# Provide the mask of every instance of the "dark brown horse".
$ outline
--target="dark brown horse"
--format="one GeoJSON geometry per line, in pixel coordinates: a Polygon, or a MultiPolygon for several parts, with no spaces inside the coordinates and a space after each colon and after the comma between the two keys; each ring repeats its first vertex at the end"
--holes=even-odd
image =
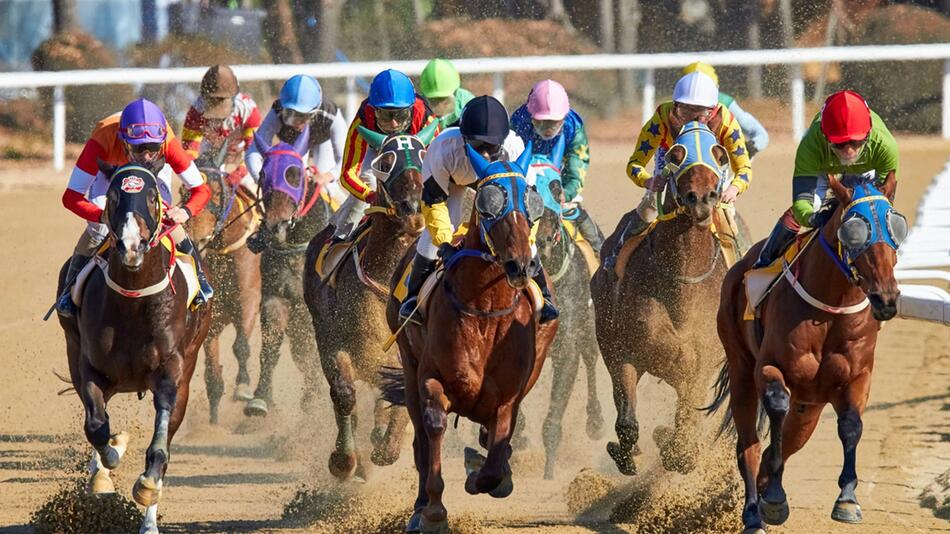
{"type": "Polygon", "coordinates": [[[305,253],[311,239],[327,225],[330,213],[329,207],[320,197],[319,188],[307,178],[302,163],[301,155],[307,148],[308,134],[299,135],[293,147],[283,142],[270,147],[260,138],[254,137],[264,161],[260,177],[265,213],[261,228],[249,238],[248,247],[254,252],[261,253],[262,298],[261,307],[261,323],[262,341],[260,378],[253,398],[245,407],[245,416],[266,416],[273,402],[272,389],[273,372],[280,358],[280,349],[285,337],[289,338],[292,357],[304,378],[304,390],[300,405],[307,411],[313,408],[320,382],[319,359],[310,316],[303,298],[304,288],[305,253]]]}
{"type": "MultiPolygon", "coordinates": [[[[602,266],[591,281],[591,291],[594,301],[597,337],[603,358],[611,377],[617,414],[616,429],[618,442],[609,442],[606,448],[622,474],[636,474],[634,456],[638,453],[639,427],[636,415],[636,387],[645,372],[672,385],[678,396],[674,429],[659,427],[653,437],[659,447],[664,468],[684,472],[691,470],[699,450],[695,435],[699,407],[706,405],[706,395],[721,357],[711,320],[718,305],[719,288],[727,269],[721,258],[719,242],[709,229],[719,200],[720,169],[728,163],[727,153],[707,128],[702,127],[681,135],[667,154],[667,165],[673,170],[667,190],[666,213],[632,253],[622,279],[602,266]],[[684,159],[699,152],[700,141],[715,160],[696,163],[684,159]]],[[[615,240],[623,225],[622,221],[607,243],[615,240]]]]}
{"type": "MultiPolygon", "coordinates": [[[[153,437],[146,454],[146,467],[133,486],[133,499],[147,508],[141,532],[157,532],[157,508],[169,459],[170,444],[183,419],[187,405],[190,380],[195,368],[198,351],[210,325],[210,303],[191,311],[188,306],[189,290],[182,269],[169,267],[175,264],[170,251],[159,242],[162,231],[162,201],[155,176],[143,167],[127,165],[113,171],[105,208],[111,245],[107,260],[96,257],[83,287],[79,317],[58,316],[65,334],[71,381],[84,406],[86,437],[95,450],[90,467],[90,489],[95,493],[111,493],[115,491],[108,473],[117,467],[126,447],[128,437],[124,432],[113,436],[106,406],[115,393],[152,393],[156,413],[153,437]]],[[[61,269],[57,294],[61,294],[68,263],[61,269]]]]}
{"type": "MultiPolygon", "coordinates": [[[[453,412],[483,426],[480,441],[488,450],[487,460],[471,449],[466,450],[466,467],[469,473],[464,487],[469,494],[487,493],[498,498],[507,497],[513,489],[509,459],[512,452],[510,442],[521,402],[537,380],[549,345],[557,330],[557,320],[539,326],[539,307],[528,296],[530,278],[540,266],[533,258],[530,242],[531,226],[543,210],[536,192],[525,185],[523,175],[531,156],[528,148],[517,163],[499,162],[489,164],[467,146],[473,166],[481,179],[476,194],[476,207],[461,249],[447,260],[445,272],[424,306],[425,327],[410,323],[397,335],[403,371],[390,377],[394,381],[383,389],[387,399],[406,404],[414,430],[414,458],[419,477],[418,495],[406,530],[412,532],[445,530],[447,513],[442,501],[441,447],[449,413],[453,412]]],[[[390,298],[386,315],[393,332],[400,328],[398,299],[390,298]]],[[[411,251],[401,263],[404,268],[412,258],[411,251]]],[[[397,274],[390,283],[394,289],[400,281],[397,274]]]]}
{"type": "Polygon", "coordinates": [[[210,406],[210,423],[218,423],[218,407],[225,388],[220,359],[219,337],[228,324],[235,327],[235,339],[232,345],[232,351],[238,363],[234,400],[245,402],[253,398],[247,364],[250,357],[249,341],[257,322],[261,298],[260,256],[251,252],[246,245],[248,237],[258,228],[259,214],[252,206],[255,201],[239,186],[228,184],[225,172],[209,168],[202,170],[207,179],[212,195],[205,209],[187,222],[186,226],[190,236],[198,243],[204,253],[205,266],[216,281],[215,305],[213,310],[211,327],[204,344],[206,360],[204,377],[210,406]]]}
{"type": "MultiPolygon", "coordinates": [[[[418,135],[395,135],[389,137],[361,128],[361,135],[381,154],[372,162],[379,186],[376,204],[370,208],[367,223],[353,234],[361,236],[339,259],[339,266],[324,277],[313,268],[321,251],[335,230],[330,226],[311,240],[304,275],[305,298],[311,314],[324,373],[330,388],[338,432],[334,451],[330,454],[329,469],[334,476],[345,479],[353,475],[359,461],[356,446],[356,379],[378,387],[381,367],[399,364],[395,350],[387,354],[382,347],[391,333],[385,321],[386,306],[389,296],[388,284],[399,262],[425,227],[420,210],[423,182],[421,171],[422,159],[435,127],[434,123],[418,135]]],[[[388,408],[380,398],[375,405],[375,419],[371,437],[374,448],[371,459],[376,465],[388,465],[398,459],[403,436],[409,420],[403,408],[388,408]]]]}
{"type": "Polygon", "coordinates": [[[895,317],[898,286],[893,273],[897,247],[906,235],[906,220],[891,207],[896,181],[891,174],[883,186],[883,195],[870,184],[854,184],[853,192],[835,178],[829,184],[839,205],[792,265],[759,306],[754,320],[746,320],[747,298],[743,278],[758,256],[761,242],[730,270],[723,285],[717,328],[728,358],[720,375],[714,410],[728,398],[732,421],[738,434],[737,447],[738,467],[744,481],[745,497],[742,518],[747,534],[764,533],[764,524],[782,524],[790,513],[782,479],[785,461],[805,444],[816,427],[823,408],[830,402],[837,415],[837,428],[844,452],[844,463],[838,482],[841,491],[833,507],[832,519],[855,524],[863,518],[856,496],[856,450],[863,428],[861,417],[868,401],[877,335],[882,322],[895,317]],[[757,413],[769,421],[770,444],[763,455],[756,423],[757,413]]]}

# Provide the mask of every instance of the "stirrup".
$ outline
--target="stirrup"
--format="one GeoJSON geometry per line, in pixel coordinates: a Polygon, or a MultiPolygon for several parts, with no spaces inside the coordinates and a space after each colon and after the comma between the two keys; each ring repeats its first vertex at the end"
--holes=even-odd
{"type": "Polygon", "coordinates": [[[401,303],[399,310],[399,316],[400,322],[406,322],[407,320],[413,324],[422,325],[422,322],[419,320],[417,306],[418,300],[418,296],[414,295],[413,296],[409,296],[401,303]]]}
{"type": "Polygon", "coordinates": [[[558,318],[560,314],[558,309],[554,305],[554,304],[547,299],[544,299],[544,301],[540,314],[539,324],[545,324],[549,322],[558,318]]]}
{"type": "Polygon", "coordinates": [[[78,309],[73,301],[69,291],[67,290],[60,297],[56,303],[55,308],[59,314],[68,317],[74,317],[78,309]]]}

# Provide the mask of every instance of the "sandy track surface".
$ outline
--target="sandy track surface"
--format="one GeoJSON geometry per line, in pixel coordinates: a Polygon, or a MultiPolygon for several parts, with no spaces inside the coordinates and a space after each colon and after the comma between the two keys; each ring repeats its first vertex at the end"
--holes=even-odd
{"type": "MultiPolygon", "coordinates": [[[[174,444],[161,511],[164,532],[362,531],[384,518],[399,529],[416,488],[407,441],[402,458],[393,467],[372,469],[366,484],[337,485],[325,469],[335,430],[328,399],[309,417],[297,410],[302,379],[285,353],[276,373],[278,411],[265,421],[244,419],[239,405],[228,400],[236,365],[225,349],[222,359],[229,388],[222,403],[222,424],[209,426],[202,365],[196,370],[188,416],[174,444]],[[328,518],[306,527],[281,518],[284,507],[303,484],[332,493],[363,494],[347,520],[328,518]]],[[[64,343],[59,325],[41,321],[54,293],[54,275],[83,227],[58,202],[66,176],[42,168],[4,165],[0,167],[0,234],[3,242],[0,319],[0,522],[0,531],[29,531],[28,518],[89,455],[82,433],[82,407],[75,395],[56,396],[64,386],[51,371],[66,372],[64,343]]],[[[950,337],[945,327],[897,320],[886,325],[880,337],[870,403],[858,452],[859,490],[865,518],[863,527],[844,526],[829,520],[842,455],[831,409],[826,412],[811,442],[788,463],[785,481],[792,509],[789,523],[770,532],[837,533],[950,532],[950,525],[916,504],[919,491],[950,466],[950,337]]],[[[565,424],[561,463],[556,481],[542,481],[543,452],[540,446],[540,429],[549,396],[549,370],[525,403],[532,446],[514,458],[516,492],[503,502],[464,494],[461,446],[473,442],[473,428],[464,422],[447,438],[446,505],[459,530],[466,532],[637,532],[638,525],[607,522],[611,506],[648,479],[660,484],[689,486],[694,478],[658,473],[657,451],[649,437],[655,425],[671,423],[673,391],[648,376],[640,383],[640,405],[644,473],[637,482],[618,474],[603,447],[613,436],[613,408],[607,374],[599,365],[599,394],[607,423],[605,439],[591,442],[583,432],[584,383],[580,376],[565,424]],[[620,488],[580,518],[570,511],[565,493],[572,479],[584,467],[602,475],[602,483],[620,488]]],[[[764,237],[788,202],[793,144],[779,139],[755,161],[755,182],[739,205],[756,238],[764,237]]],[[[627,146],[594,144],[585,202],[606,233],[639,198],[641,192],[625,179],[622,168],[629,154],[627,146]]],[[[950,144],[927,138],[901,138],[902,168],[897,207],[912,218],[921,193],[947,159],[950,144]]],[[[133,441],[115,480],[120,492],[127,495],[142,466],[154,416],[150,401],[123,395],[108,406],[113,428],[129,430],[133,441]]],[[[251,373],[256,383],[259,336],[254,337],[251,373]]],[[[729,457],[723,472],[736,476],[729,457]]],[[[360,399],[364,409],[370,392],[363,390],[360,399]]],[[[226,332],[223,347],[230,347],[231,333],[226,332]]],[[[728,529],[737,519],[733,516],[721,526],[728,529]]]]}

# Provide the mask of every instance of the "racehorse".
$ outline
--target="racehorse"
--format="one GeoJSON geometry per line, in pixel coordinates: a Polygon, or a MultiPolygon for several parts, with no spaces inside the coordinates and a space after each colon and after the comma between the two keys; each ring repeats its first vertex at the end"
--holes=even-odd
{"type": "Polygon", "coordinates": [[[329,220],[330,208],[321,198],[320,188],[306,177],[301,155],[305,152],[309,138],[309,129],[305,129],[292,146],[282,142],[270,147],[265,140],[255,135],[255,142],[264,158],[260,179],[265,214],[261,228],[249,238],[248,245],[252,252],[261,252],[262,299],[261,308],[261,324],[262,340],[260,377],[253,399],[244,407],[245,416],[266,416],[272,403],[272,376],[280,355],[280,348],[285,337],[289,338],[292,357],[304,376],[304,392],[300,405],[308,412],[315,401],[319,382],[319,363],[310,316],[303,299],[303,283],[306,251],[312,237],[325,228],[329,220]]]}
{"type": "MultiPolygon", "coordinates": [[[[595,308],[597,339],[612,382],[617,415],[615,428],[619,441],[608,443],[607,450],[622,474],[636,474],[634,456],[639,453],[639,427],[636,415],[636,387],[644,373],[649,373],[671,385],[678,395],[674,430],[660,426],[654,434],[664,468],[686,473],[693,468],[699,449],[695,437],[698,409],[705,404],[705,395],[721,358],[711,321],[718,304],[719,289],[727,268],[720,259],[720,243],[710,230],[729,156],[707,126],[694,121],[684,126],[666,156],[668,179],[664,213],[639,243],[632,239],[626,246],[634,247],[621,277],[614,269],[601,266],[590,283],[595,308]]],[[[623,229],[623,219],[603,249],[609,251],[623,229]]]]}
{"type": "Polygon", "coordinates": [[[233,325],[235,329],[235,338],[231,349],[238,363],[234,400],[247,402],[253,398],[247,364],[251,354],[249,342],[258,318],[261,296],[260,256],[251,252],[246,245],[247,239],[258,227],[259,217],[252,206],[255,201],[237,185],[227,183],[226,173],[214,168],[201,168],[211,189],[211,199],[203,211],[187,221],[186,227],[190,235],[202,249],[207,270],[211,272],[216,283],[215,305],[213,309],[211,327],[204,344],[206,362],[204,375],[210,407],[210,422],[217,425],[219,402],[224,393],[225,386],[220,361],[219,337],[226,326],[233,325]]]}
{"type": "Polygon", "coordinates": [[[764,533],[764,523],[779,525],[787,519],[790,511],[782,481],[785,462],[808,441],[826,404],[831,403],[837,415],[837,428],[844,452],[844,463],[838,482],[840,493],[833,508],[832,519],[849,523],[861,522],[862,514],[856,496],[856,450],[863,428],[861,417],[868,401],[877,335],[882,322],[895,317],[899,289],[893,273],[897,249],[907,232],[906,220],[891,207],[897,180],[886,180],[880,192],[870,183],[850,184],[831,178],[828,184],[837,202],[830,219],[816,230],[790,267],[785,264],[784,281],[777,282],[756,310],[755,317],[750,317],[743,278],[759,254],[761,242],[730,270],[723,285],[717,325],[728,358],[721,371],[712,411],[729,399],[729,410],[723,428],[733,424],[738,435],[736,450],[739,470],[744,481],[745,495],[742,517],[746,534],[764,533]],[[762,455],[756,420],[758,410],[760,423],[769,422],[770,444],[762,455]]]}
{"type": "MultiPolygon", "coordinates": [[[[157,509],[169,460],[170,444],[184,417],[189,395],[189,384],[196,365],[197,354],[211,323],[211,302],[190,311],[188,301],[192,294],[181,263],[176,263],[168,228],[163,229],[163,208],[157,180],[151,172],[133,163],[116,169],[102,168],[111,178],[105,209],[111,244],[107,260],[95,255],[85,270],[88,275],[80,288],[81,306],[77,317],[58,316],[65,334],[70,377],[85,409],[85,435],[95,450],[90,463],[90,490],[95,494],[116,492],[108,471],[117,468],[128,441],[127,433],[112,434],[106,406],[115,393],[137,393],[141,396],[151,390],[156,413],[153,437],[146,453],[146,467],[133,486],[133,499],[147,508],[140,532],[157,532],[157,509]]],[[[62,294],[68,263],[60,271],[57,295],[62,294]]],[[[197,290],[196,276],[193,287],[197,290]]]]}
{"type": "MultiPolygon", "coordinates": [[[[541,196],[527,185],[524,176],[531,157],[530,145],[516,162],[488,162],[466,145],[469,158],[479,179],[473,214],[462,244],[463,249],[446,258],[442,277],[426,301],[420,300],[425,326],[399,322],[399,300],[392,296],[387,307],[387,321],[397,337],[403,369],[388,373],[389,383],[383,387],[385,399],[407,406],[414,431],[414,458],[419,477],[418,495],[406,531],[413,532],[445,529],[447,513],[442,501],[441,445],[451,411],[481,425],[480,443],[488,450],[487,459],[472,449],[466,449],[466,491],[471,494],[487,493],[499,499],[508,496],[513,489],[509,459],[512,451],[510,442],[521,402],[537,380],[548,348],[556,332],[557,321],[539,325],[540,291],[529,286],[530,279],[540,266],[533,256],[530,241],[531,228],[543,211],[541,196]]],[[[401,273],[414,255],[410,250],[396,273],[401,273]]],[[[390,283],[394,292],[402,277],[397,274],[390,283]]]]}
{"type": "MultiPolygon", "coordinates": [[[[581,248],[572,235],[578,231],[571,223],[580,212],[576,208],[562,207],[562,194],[560,170],[553,162],[561,162],[565,142],[561,139],[553,148],[551,157],[535,154],[531,165],[535,172],[537,189],[544,201],[545,210],[538,224],[537,242],[542,264],[548,268],[558,299],[571,305],[562,306],[558,331],[550,350],[553,373],[550,403],[542,432],[546,454],[544,478],[553,480],[562,430],[562,420],[575,383],[581,358],[583,358],[587,376],[587,416],[586,433],[592,439],[601,439],[603,422],[596,386],[596,366],[599,358],[590,288],[590,277],[593,270],[581,248]]],[[[594,261],[593,249],[589,249],[590,259],[594,261]]]]}
{"type": "MultiPolygon", "coordinates": [[[[402,257],[425,227],[420,208],[423,185],[422,158],[437,125],[433,123],[418,134],[385,136],[359,126],[360,135],[380,154],[371,164],[379,185],[376,205],[367,209],[368,221],[354,232],[353,242],[337,245],[327,245],[335,230],[331,225],[311,240],[304,275],[305,299],[311,314],[324,373],[329,385],[338,431],[335,449],[330,455],[329,468],[334,476],[345,479],[353,475],[358,463],[355,440],[356,416],[352,414],[356,406],[355,379],[378,387],[381,365],[393,366],[397,363],[395,354],[387,354],[381,348],[391,333],[385,322],[385,308],[389,295],[388,283],[402,257]],[[319,273],[314,266],[329,264],[328,254],[338,263],[319,273]]],[[[398,459],[403,435],[409,421],[403,408],[388,409],[380,398],[375,405],[375,425],[370,436],[374,447],[371,459],[376,465],[388,465],[398,459]]]]}

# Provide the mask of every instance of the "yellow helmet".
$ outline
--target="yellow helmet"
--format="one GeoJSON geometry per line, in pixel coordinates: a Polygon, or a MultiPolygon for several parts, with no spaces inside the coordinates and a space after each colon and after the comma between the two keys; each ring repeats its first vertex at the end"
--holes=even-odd
{"type": "Polygon", "coordinates": [[[685,75],[694,72],[701,72],[709,76],[716,84],[718,87],[719,83],[718,76],[714,67],[706,63],[697,61],[685,66],[682,72],[685,75]]]}

